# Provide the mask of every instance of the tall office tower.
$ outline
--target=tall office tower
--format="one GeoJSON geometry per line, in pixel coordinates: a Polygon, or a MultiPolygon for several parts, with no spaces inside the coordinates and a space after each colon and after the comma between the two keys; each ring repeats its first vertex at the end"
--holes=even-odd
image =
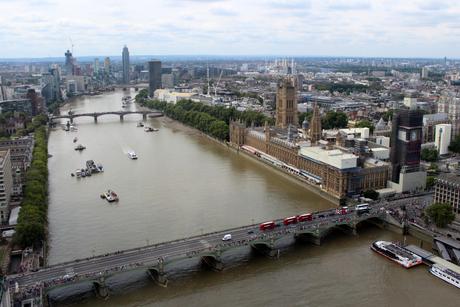
{"type": "Polygon", "coordinates": [[[451,135],[452,125],[450,124],[439,124],[435,126],[435,146],[438,151],[439,155],[443,155],[448,154],[449,150],[448,150],[451,140],[451,135]]]}
{"type": "Polygon", "coordinates": [[[94,74],[98,74],[99,70],[99,58],[95,58],[94,61],[94,68],[93,66],[94,70],[94,74]]]}
{"type": "Polygon", "coordinates": [[[106,74],[109,74],[110,72],[110,64],[111,66],[110,58],[108,57],[106,57],[104,61],[104,70],[106,74]]]}
{"type": "Polygon", "coordinates": [[[419,110],[399,110],[393,118],[392,124],[391,141],[390,159],[392,166],[391,181],[399,184],[400,173],[420,172],[420,161],[423,118],[423,113],[419,110]]]}
{"type": "Polygon", "coordinates": [[[153,98],[154,91],[161,88],[161,70],[162,72],[161,65],[161,61],[155,60],[148,62],[149,72],[149,96],[153,98]]]}
{"type": "Polygon", "coordinates": [[[313,107],[313,113],[310,124],[310,133],[309,133],[311,144],[315,144],[321,139],[322,133],[321,120],[319,108],[316,103],[315,103],[313,107]]]}
{"type": "Polygon", "coordinates": [[[59,70],[56,68],[51,68],[48,73],[44,73],[41,80],[42,86],[42,90],[41,92],[43,97],[44,97],[47,104],[58,101],[62,101],[62,97],[60,89],[60,79],[59,70]]]}
{"type": "Polygon", "coordinates": [[[290,125],[298,126],[297,102],[295,82],[293,78],[287,77],[282,80],[278,86],[277,90],[276,101],[276,127],[282,128],[286,128],[290,125]]]}
{"type": "Polygon", "coordinates": [[[65,66],[66,74],[69,75],[73,75],[74,73],[74,62],[72,54],[68,49],[67,52],[65,54],[65,66]]]}
{"type": "Polygon", "coordinates": [[[421,73],[421,78],[423,79],[427,79],[429,75],[429,68],[427,67],[423,67],[421,73]]]}
{"type": "Polygon", "coordinates": [[[125,45],[122,52],[122,56],[123,74],[123,82],[124,84],[128,84],[130,80],[129,77],[129,51],[126,45],[125,45]]]}
{"type": "Polygon", "coordinates": [[[59,70],[56,68],[51,68],[49,71],[53,78],[53,86],[52,90],[53,92],[53,96],[57,102],[62,100],[62,96],[60,86],[61,81],[60,76],[59,70]]]}

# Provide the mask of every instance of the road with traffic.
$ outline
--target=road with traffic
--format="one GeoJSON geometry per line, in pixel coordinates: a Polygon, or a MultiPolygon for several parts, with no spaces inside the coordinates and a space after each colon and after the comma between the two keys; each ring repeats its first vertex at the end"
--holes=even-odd
{"type": "MultiPolygon", "coordinates": [[[[231,229],[153,245],[98,256],[49,266],[36,272],[12,275],[8,276],[11,285],[17,282],[20,288],[25,288],[42,283],[46,286],[55,286],[57,281],[60,284],[75,281],[75,276],[84,279],[94,279],[100,276],[106,276],[121,270],[125,270],[135,267],[145,267],[156,266],[160,260],[167,264],[171,259],[199,256],[204,253],[213,251],[217,249],[222,250],[236,246],[247,245],[256,240],[265,240],[269,238],[277,239],[287,234],[323,227],[331,227],[340,222],[352,222],[352,218],[356,218],[357,214],[351,207],[347,213],[342,215],[334,209],[313,213],[313,220],[284,226],[283,219],[274,220],[276,227],[271,230],[260,230],[257,224],[231,229]],[[232,240],[223,242],[222,237],[227,234],[231,234],[232,240]]],[[[404,198],[372,203],[368,214],[360,216],[360,220],[379,215],[389,209],[412,203],[418,203],[430,201],[432,194],[428,194],[420,196],[408,196],[404,198]]]]}

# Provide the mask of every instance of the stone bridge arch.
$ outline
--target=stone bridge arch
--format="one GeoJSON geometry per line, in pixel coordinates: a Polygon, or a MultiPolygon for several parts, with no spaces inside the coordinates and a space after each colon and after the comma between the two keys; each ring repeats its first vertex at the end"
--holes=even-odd
{"type": "Polygon", "coordinates": [[[93,280],[93,286],[97,297],[104,298],[108,298],[109,294],[109,289],[106,284],[105,279],[106,278],[102,277],[97,280],[93,280]]]}
{"type": "Polygon", "coordinates": [[[210,268],[215,271],[222,271],[224,268],[224,266],[219,253],[207,253],[201,255],[201,261],[202,265],[203,265],[210,268]]]}
{"type": "Polygon", "coordinates": [[[275,249],[275,242],[277,238],[269,238],[271,239],[262,240],[258,240],[251,242],[250,247],[251,245],[252,250],[256,251],[257,253],[261,254],[270,258],[274,258],[278,256],[279,254],[279,250],[275,249]]]}
{"type": "Polygon", "coordinates": [[[156,266],[152,267],[149,267],[147,270],[147,274],[151,277],[154,282],[160,286],[165,287],[167,287],[168,281],[167,276],[164,270],[164,267],[162,266],[156,266]]]}

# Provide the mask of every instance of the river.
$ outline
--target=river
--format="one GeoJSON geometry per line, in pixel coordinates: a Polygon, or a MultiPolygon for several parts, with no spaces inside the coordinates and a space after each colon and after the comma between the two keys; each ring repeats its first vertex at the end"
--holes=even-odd
{"type": "MultiPolygon", "coordinates": [[[[49,264],[115,251],[248,224],[301,213],[327,209],[333,205],[294,182],[283,177],[272,170],[211,141],[196,131],[166,118],[147,119],[146,123],[160,131],[147,133],[135,124],[142,119],[142,115],[127,115],[122,123],[117,115],[100,116],[96,125],[91,117],[75,119],[78,132],[67,132],[58,127],[49,134],[49,153],[53,155],[49,160],[49,264]],[[103,164],[105,171],[90,177],[78,179],[69,175],[78,168],[82,168],[89,158],[103,164]],[[119,203],[111,204],[100,198],[100,193],[112,188],[120,197],[119,203]],[[81,152],[74,151],[74,137],[88,148],[81,152]],[[134,150],[139,160],[129,160],[127,153],[134,150]]],[[[111,281],[114,293],[108,301],[100,301],[88,295],[78,305],[93,306],[277,306],[281,304],[291,306],[430,306],[437,304],[454,307],[459,298],[458,290],[430,275],[424,266],[408,271],[370,252],[368,244],[377,239],[401,240],[397,235],[370,227],[361,230],[359,236],[353,237],[337,234],[320,246],[294,245],[284,250],[280,259],[275,261],[238,251],[233,255],[241,261],[228,261],[229,269],[220,273],[201,271],[194,266],[175,270],[170,268],[174,277],[167,288],[160,288],[149,281],[144,272],[130,272],[111,281]]],[[[98,96],[74,98],[61,112],[72,111],[76,113],[97,112],[121,110],[121,97],[136,94],[119,90],[98,96]]],[[[72,296],[62,289],[53,294],[55,298],[72,296]]],[[[127,110],[136,110],[137,106],[131,103],[127,110]]]]}

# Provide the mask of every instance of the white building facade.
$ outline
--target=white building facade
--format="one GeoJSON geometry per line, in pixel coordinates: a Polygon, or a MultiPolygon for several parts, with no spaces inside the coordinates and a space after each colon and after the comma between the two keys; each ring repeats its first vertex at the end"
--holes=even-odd
{"type": "Polygon", "coordinates": [[[439,155],[444,155],[448,153],[448,148],[450,144],[451,140],[451,136],[452,126],[451,124],[439,124],[435,126],[435,146],[438,151],[439,155]]]}
{"type": "Polygon", "coordinates": [[[9,209],[10,197],[12,189],[13,183],[12,172],[11,168],[10,151],[8,150],[0,151],[0,217],[1,223],[7,223],[9,216],[9,209]]]}

